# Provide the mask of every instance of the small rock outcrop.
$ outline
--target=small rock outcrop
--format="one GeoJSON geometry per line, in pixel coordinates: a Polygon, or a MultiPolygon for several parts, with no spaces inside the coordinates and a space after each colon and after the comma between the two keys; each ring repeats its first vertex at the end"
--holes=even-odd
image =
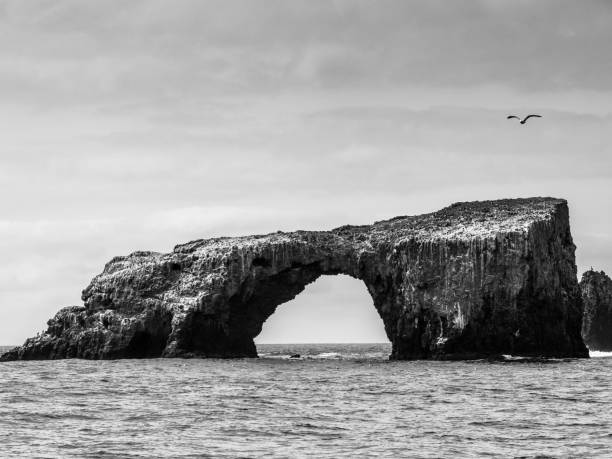
{"type": "Polygon", "coordinates": [[[584,305],[584,312],[582,328],[582,335],[586,344],[591,350],[604,351],[612,351],[612,280],[603,271],[597,272],[592,269],[584,273],[580,284],[584,305]]]}
{"type": "Polygon", "coordinates": [[[257,357],[254,339],[277,306],[290,300],[321,275],[346,274],[363,281],[383,322],[392,347],[391,359],[463,359],[509,354],[549,357],[589,357],[581,336],[582,300],[577,279],[567,202],[553,197],[458,203],[432,214],[399,217],[365,226],[345,226],[329,231],[279,232],[267,235],[199,240],[176,246],[171,253],[138,252],[112,259],[83,292],[84,305],[61,309],[48,323],[48,330],[2,356],[2,360],[74,358],[102,359],[156,357],[257,357]]]}

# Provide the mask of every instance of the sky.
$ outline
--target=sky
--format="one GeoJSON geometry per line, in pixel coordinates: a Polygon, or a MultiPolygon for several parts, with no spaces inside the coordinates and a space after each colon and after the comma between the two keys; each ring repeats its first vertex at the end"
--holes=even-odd
{"type": "MultiPolygon", "coordinates": [[[[363,224],[395,216],[430,212],[457,201],[534,196],[559,196],[569,201],[579,274],[591,267],[612,273],[612,146],[612,3],[608,1],[520,0],[419,1],[399,0],[134,1],[0,0],[0,254],[0,344],[15,344],[45,328],[46,321],[62,306],[80,304],[80,293],[111,257],[137,250],[170,251],[175,244],[198,238],[301,229],[328,229],[345,224],[363,224]],[[522,126],[505,115],[535,113],[544,115],[522,126]]],[[[299,298],[292,317],[289,303],[280,307],[278,330],[264,329],[269,340],[276,341],[291,326],[296,340],[331,340],[297,321],[305,313],[332,318],[330,304],[361,317],[362,325],[373,322],[367,296],[349,292],[354,284],[340,277],[316,281],[299,298]]],[[[334,341],[365,339],[367,326],[336,327],[334,341]]]]}

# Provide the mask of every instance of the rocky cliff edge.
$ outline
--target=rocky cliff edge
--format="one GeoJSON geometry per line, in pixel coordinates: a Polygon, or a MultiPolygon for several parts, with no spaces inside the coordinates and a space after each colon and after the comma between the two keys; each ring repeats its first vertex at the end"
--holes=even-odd
{"type": "Polygon", "coordinates": [[[63,308],[48,323],[48,330],[3,355],[1,360],[77,358],[98,359],[160,357],[257,357],[253,339],[277,306],[292,299],[321,275],[345,274],[364,281],[392,344],[392,359],[464,359],[509,354],[549,357],[588,357],[588,352],[580,335],[583,305],[577,279],[567,202],[553,197],[491,201],[456,203],[437,212],[416,216],[403,216],[365,226],[345,226],[329,231],[278,232],[266,235],[198,240],[176,246],[171,253],[138,252],[114,258],[82,293],[83,305],[63,308]]]}

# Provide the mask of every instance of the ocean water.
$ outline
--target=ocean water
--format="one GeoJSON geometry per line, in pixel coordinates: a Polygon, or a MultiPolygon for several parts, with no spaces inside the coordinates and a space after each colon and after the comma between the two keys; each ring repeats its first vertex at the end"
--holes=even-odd
{"type": "Polygon", "coordinates": [[[266,457],[320,457],[324,458],[387,457],[433,458],[438,457],[612,457],[612,353],[586,360],[433,362],[429,361],[403,362],[388,361],[389,345],[329,345],[259,345],[260,359],[218,360],[149,359],[145,360],[93,361],[78,360],[0,363],[0,457],[266,457]],[[295,353],[302,354],[300,359],[289,359],[295,353]]]}

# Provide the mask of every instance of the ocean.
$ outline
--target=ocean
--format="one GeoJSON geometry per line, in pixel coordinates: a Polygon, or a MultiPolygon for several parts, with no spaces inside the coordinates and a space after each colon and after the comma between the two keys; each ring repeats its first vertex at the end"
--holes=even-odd
{"type": "Polygon", "coordinates": [[[290,457],[345,458],[374,457],[454,458],[489,457],[612,457],[612,354],[599,353],[595,359],[490,362],[388,361],[389,344],[300,344],[291,345],[257,345],[262,358],[233,360],[167,359],[99,361],[72,360],[0,363],[0,457],[86,458],[137,457],[285,458],[290,457]],[[300,359],[288,358],[299,352],[300,359]]]}

